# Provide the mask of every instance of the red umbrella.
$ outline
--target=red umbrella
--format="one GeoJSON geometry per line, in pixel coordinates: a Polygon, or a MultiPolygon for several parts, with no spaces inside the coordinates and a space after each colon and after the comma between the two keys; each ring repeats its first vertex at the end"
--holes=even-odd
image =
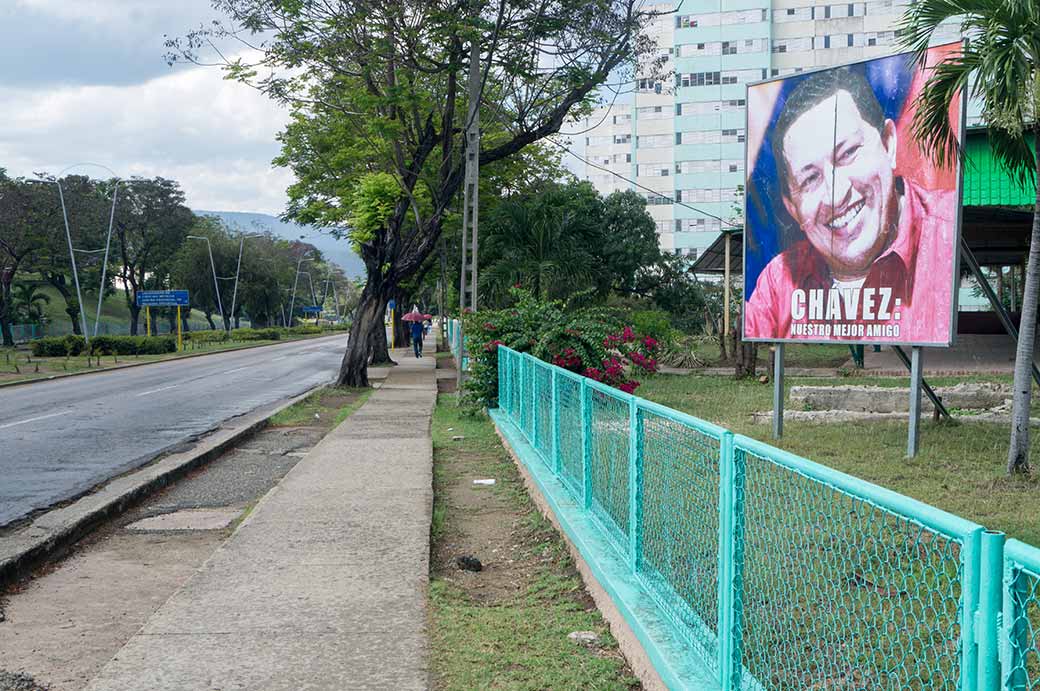
{"type": "Polygon", "coordinates": [[[408,321],[421,322],[424,320],[424,316],[421,312],[413,311],[406,314],[402,315],[401,320],[404,321],[408,321]]]}
{"type": "Polygon", "coordinates": [[[424,314],[423,316],[424,320],[431,320],[433,319],[433,315],[431,314],[424,314]]]}

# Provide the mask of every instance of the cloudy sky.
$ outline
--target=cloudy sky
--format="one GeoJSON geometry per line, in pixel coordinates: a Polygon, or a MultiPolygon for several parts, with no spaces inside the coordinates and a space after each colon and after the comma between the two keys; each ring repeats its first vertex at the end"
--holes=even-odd
{"type": "MultiPolygon", "coordinates": [[[[281,213],[292,174],[269,164],[278,151],[274,137],[288,117],[283,109],[247,87],[223,80],[219,69],[168,65],[164,60],[164,35],[178,36],[216,17],[208,0],[0,0],[0,133],[0,166],[14,176],[43,171],[55,174],[69,165],[84,162],[104,164],[122,176],[162,176],[180,181],[187,194],[190,208],[281,213]]],[[[84,168],[72,171],[101,177],[103,170],[84,168]]]]}

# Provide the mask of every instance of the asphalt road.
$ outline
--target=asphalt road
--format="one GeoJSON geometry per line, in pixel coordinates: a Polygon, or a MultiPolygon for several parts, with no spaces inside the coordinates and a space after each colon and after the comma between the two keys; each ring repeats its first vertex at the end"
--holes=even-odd
{"type": "Polygon", "coordinates": [[[0,527],[83,492],[112,477],[150,461],[164,451],[179,447],[231,418],[299,394],[334,378],[346,344],[345,333],[328,337],[160,363],[152,365],[0,389],[0,527]]]}

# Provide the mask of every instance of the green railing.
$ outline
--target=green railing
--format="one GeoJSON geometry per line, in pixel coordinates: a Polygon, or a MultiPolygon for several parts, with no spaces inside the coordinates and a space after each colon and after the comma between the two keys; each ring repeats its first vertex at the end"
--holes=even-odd
{"type": "Polygon", "coordinates": [[[525,464],[559,481],[544,485],[559,505],[576,506],[601,535],[610,554],[585,554],[586,560],[623,561],[628,578],[652,601],[669,631],[725,690],[883,689],[993,691],[997,689],[1040,691],[1040,550],[1004,538],[969,521],[696,418],[619,391],[505,347],[499,347],[499,407],[494,420],[514,425],[531,453],[517,453],[525,464]]]}

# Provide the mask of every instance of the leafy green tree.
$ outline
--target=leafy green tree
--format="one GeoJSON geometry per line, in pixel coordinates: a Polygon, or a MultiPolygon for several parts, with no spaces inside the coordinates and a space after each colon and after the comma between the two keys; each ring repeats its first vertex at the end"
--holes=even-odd
{"type": "MultiPolygon", "coordinates": [[[[76,254],[77,270],[89,317],[95,316],[90,304],[96,301],[105,253],[94,251],[105,247],[111,206],[111,194],[114,181],[97,181],[81,175],[70,175],[60,180],[68,214],[69,228],[75,248],[93,251],[76,254]]],[[[81,335],[80,309],[76,292],[64,223],[60,211],[60,198],[55,184],[49,187],[57,212],[49,225],[40,228],[40,242],[28,269],[37,273],[58,292],[63,301],[74,334],[81,335]]],[[[111,279],[115,271],[106,271],[105,293],[111,291],[111,279]]]]}
{"type": "Polygon", "coordinates": [[[644,197],[632,190],[611,193],[605,199],[604,204],[601,242],[596,248],[602,257],[602,269],[599,274],[601,294],[609,290],[621,293],[631,293],[636,291],[641,273],[660,264],[662,260],[655,222],[646,210],[646,201],[644,197]]]}
{"type": "Polygon", "coordinates": [[[56,217],[60,216],[60,207],[56,208],[51,195],[50,185],[29,182],[20,178],[9,178],[4,170],[0,168],[0,335],[4,346],[14,346],[11,324],[14,314],[12,287],[17,272],[26,264],[30,263],[34,253],[43,241],[41,232],[52,225],[56,217]]]}
{"type": "Polygon", "coordinates": [[[390,173],[400,188],[391,214],[379,232],[358,247],[368,273],[338,380],[339,384],[365,387],[373,333],[382,329],[383,308],[401,283],[418,273],[437,246],[445,220],[454,206],[464,178],[466,113],[465,86],[472,45],[477,46],[482,76],[480,106],[486,130],[478,157],[482,166],[505,159],[559,130],[566,120],[589,106],[598,86],[627,65],[640,64],[643,74],[656,74],[663,60],[654,58],[654,45],[640,30],[657,13],[639,0],[558,0],[552,3],[531,3],[526,0],[344,0],[338,3],[272,0],[218,0],[215,4],[228,20],[169,42],[171,60],[211,61],[199,52],[224,39],[238,40],[248,33],[264,35],[256,63],[235,57],[224,61],[229,77],[251,84],[293,108],[293,119],[282,137],[283,153],[278,162],[290,166],[299,182],[290,189],[289,215],[300,221],[346,231],[355,189],[367,173],[390,173]]]}
{"type": "MultiPolygon", "coordinates": [[[[1035,152],[1040,141],[1040,4],[1005,0],[921,0],[908,8],[901,24],[904,45],[916,52],[919,64],[926,65],[928,45],[936,30],[948,20],[956,20],[970,40],[959,50],[936,65],[927,65],[929,75],[918,97],[913,129],[916,137],[939,165],[948,165],[964,154],[956,130],[949,121],[950,102],[965,92],[982,103],[991,147],[1003,166],[1023,184],[1036,184],[1039,161],[1035,152]]],[[[1031,372],[1036,338],[1037,307],[1040,296],[1040,184],[1038,187],[1026,274],[1014,372],[1012,422],[1007,468],[1009,474],[1029,472],[1031,372]]]]}
{"type": "Polygon", "coordinates": [[[186,207],[184,194],[176,181],[159,177],[152,179],[134,178],[122,185],[120,191],[120,202],[116,210],[113,237],[113,248],[120,260],[119,277],[123,285],[125,300],[131,316],[130,335],[137,335],[140,311],[136,303],[136,292],[155,287],[160,278],[165,280],[168,275],[168,263],[185,241],[190,229],[196,221],[195,215],[186,207]]]}
{"type": "Polygon", "coordinates": [[[40,292],[38,284],[27,282],[14,285],[12,292],[13,307],[17,318],[29,323],[41,324],[44,314],[44,305],[50,304],[51,297],[45,293],[40,292]]]}

